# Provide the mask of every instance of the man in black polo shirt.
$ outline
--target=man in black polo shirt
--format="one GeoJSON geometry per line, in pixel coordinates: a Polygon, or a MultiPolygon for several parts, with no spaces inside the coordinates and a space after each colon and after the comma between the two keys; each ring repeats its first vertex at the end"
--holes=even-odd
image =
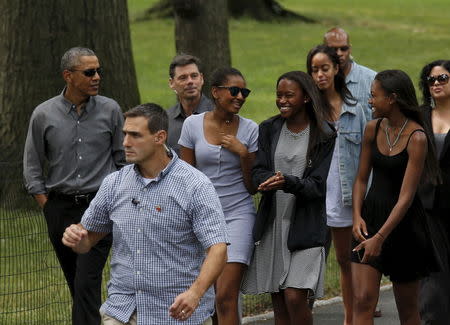
{"type": "Polygon", "coordinates": [[[214,107],[213,102],[201,93],[204,81],[200,66],[200,60],[194,56],[185,54],[181,54],[174,57],[169,67],[169,87],[176,93],[178,101],[177,104],[167,110],[169,121],[167,144],[174,149],[177,154],[179,154],[179,148],[178,141],[180,136],[183,123],[186,118],[191,115],[211,111],[214,107]]]}
{"type": "Polygon", "coordinates": [[[100,63],[93,50],[77,47],[68,50],[62,57],[61,68],[66,85],[61,94],[46,101],[35,108],[31,117],[24,152],[24,175],[27,191],[33,195],[39,205],[43,209],[48,228],[49,237],[67,281],[73,300],[72,323],[78,325],[99,325],[101,321],[99,310],[101,303],[101,274],[111,246],[111,236],[107,236],[101,241],[87,254],[78,255],[62,244],[61,238],[65,228],[71,224],[80,222],[81,217],[98,189],[104,177],[124,165],[124,153],[122,145],[123,116],[119,106],[114,100],[98,95],[101,73],[100,63]]]}

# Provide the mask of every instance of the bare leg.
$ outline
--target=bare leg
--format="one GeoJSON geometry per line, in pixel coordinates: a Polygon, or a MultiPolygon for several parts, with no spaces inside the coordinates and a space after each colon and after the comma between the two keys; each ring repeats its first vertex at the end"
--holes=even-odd
{"type": "Polygon", "coordinates": [[[221,325],[235,325],[239,324],[238,302],[239,292],[243,274],[247,266],[240,263],[227,263],[222,273],[216,282],[216,311],[218,323],[221,325]]]}
{"type": "Polygon", "coordinates": [[[353,295],[353,325],[374,325],[373,317],[379,295],[381,273],[370,265],[365,264],[351,263],[352,273],[353,295]]]}
{"type": "Polygon", "coordinates": [[[274,315],[275,325],[290,325],[289,316],[284,296],[284,291],[280,291],[279,293],[272,293],[271,295],[274,312],[274,315]]]}
{"type": "Polygon", "coordinates": [[[402,325],[420,325],[420,321],[418,301],[419,281],[412,281],[414,282],[403,283],[393,282],[394,294],[399,314],[400,321],[402,325]]]}
{"type": "Polygon", "coordinates": [[[352,295],[352,278],[350,257],[352,236],[352,227],[346,227],[344,228],[331,228],[332,236],[336,254],[336,258],[340,268],[340,281],[343,300],[344,308],[344,325],[352,325],[352,295]]]}
{"type": "Polygon", "coordinates": [[[306,325],[313,325],[312,312],[308,303],[308,295],[309,289],[304,289],[288,288],[284,290],[284,295],[287,309],[289,314],[290,324],[293,325],[299,324],[306,325]]]}

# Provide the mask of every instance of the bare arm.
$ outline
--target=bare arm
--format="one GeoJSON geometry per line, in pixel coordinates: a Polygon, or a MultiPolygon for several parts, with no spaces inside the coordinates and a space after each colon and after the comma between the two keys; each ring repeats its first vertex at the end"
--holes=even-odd
{"type": "Polygon", "coordinates": [[[365,129],[364,134],[358,170],[354,183],[352,196],[353,206],[353,235],[355,239],[361,242],[366,239],[363,234],[367,236],[367,230],[366,225],[361,215],[362,204],[366,193],[368,181],[372,167],[371,155],[372,153],[371,147],[373,141],[376,141],[375,136],[376,122],[375,120],[368,123],[365,129]]]}
{"type": "Polygon", "coordinates": [[[196,165],[195,153],[194,150],[180,145],[180,158],[185,161],[191,165],[195,167],[196,165]]]}
{"type": "Polygon", "coordinates": [[[219,243],[208,248],[206,257],[202,265],[199,275],[189,289],[176,297],[169,309],[170,316],[178,320],[185,320],[190,317],[198,306],[201,298],[208,289],[217,279],[221,273],[226,263],[227,257],[227,249],[225,243],[219,243]]]}
{"type": "Polygon", "coordinates": [[[97,233],[88,231],[80,224],[73,224],[67,227],[63,235],[62,240],[63,244],[71,248],[77,253],[82,254],[89,252],[91,248],[97,244],[97,242],[107,235],[106,233],[97,233]]]}

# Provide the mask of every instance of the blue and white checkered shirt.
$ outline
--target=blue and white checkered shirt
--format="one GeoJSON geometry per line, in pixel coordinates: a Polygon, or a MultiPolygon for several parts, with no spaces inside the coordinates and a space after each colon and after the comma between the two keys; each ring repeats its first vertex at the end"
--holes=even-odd
{"type": "Polygon", "coordinates": [[[371,107],[368,103],[370,96],[371,89],[371,85],[374,79],[376,72],[364,66],[360,65],[353,61],[351,69],[349,73],[346,77],[346,84],[348,88],[354,97],[364,110],[367,121],[372,120],[372,111],[371,107]]]}
{"type": "Polygon", "coordinates": [[[188,320],[181,322],[169,317],[169,308],[177,295],[187,290],[197,277],[205,257],[205,250],[214,244],[227,242],[224,217],[219,200],[212,184],[206,176],[193,167],[181,160],[175,154],[171,161],[158,177],[150,181],[143,178],[135,165],[129,165],[105,178],[96,196],[83,216],[81,223],[88,230],[94,232],[113,232],[113,248],[111,262],[111,278],[108,285],[108,298],[101,308],[106,314],[122,322],[127,322],[133,312],[137,309],[137,320],[140,325],[159,324],[201,324],[212,315],[214,308],[214,295],[213,288],[209,289],[202,298],[199,306],[188,320]]]}

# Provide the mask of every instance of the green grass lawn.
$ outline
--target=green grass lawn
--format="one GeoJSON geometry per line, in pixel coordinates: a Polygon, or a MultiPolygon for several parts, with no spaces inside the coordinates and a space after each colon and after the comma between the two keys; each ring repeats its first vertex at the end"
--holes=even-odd
{"type": "MultiPolygon", "coordinates": [[[[450,58],[450,39],[448,15],[450,4],[449,0],[433,0],[429,1],[407,0],[354,1],[348,0],[337,2],[329,0],[318,1],[312,0],[279,0],[281,4],[287,8],[318,20],[317,24],[308,24],[297,22],[259,22],[248,19],[238,20],[231,20],[229,24],[232,55],[232,64],[243,72],[252,93],[242,110],[242,115],[259,122],[277,113],[274,103],[274,85],[278,76],[285,72],[296,69],[305,70],[306,53],[314,46],[321,42],[324,32],[334,26],[341,26],[349,32],[353,49],[353,56],[357,62],[379,71],[393,68],[405,70],[417,85],[420,69],[427,63],[435,59],[450,58]]],[[[172,19],[156,19],[149,21],[132,22],[131,29],[134,56],[142,102],[155,102],[167,107],[173,105],[175,98],[167,86],[168,66],[174,54],[174,25],[172,19]]],[[[156,0],[128,0],[130,15],[132,20],[156,0]]]]}

